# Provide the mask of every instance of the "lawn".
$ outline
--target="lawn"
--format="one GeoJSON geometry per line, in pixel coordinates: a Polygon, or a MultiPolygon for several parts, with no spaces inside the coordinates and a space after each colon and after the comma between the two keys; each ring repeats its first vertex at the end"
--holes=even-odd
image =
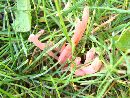
{"type": "Polygon", "coordinates": [[[130,98],[130,31],[130,0],[0,0],[0,98],[130,98]],[[95,49],[94,57],[92,57],[91,61],[87,62],[87,56],[84,55],[90,54],[88,60],[93,54],[88,52],[92,49],[95,49]],[[61,62],[62,61],[58,59],[62,56],[63,51],[66,52],[65,61],[61,62]],[[38,31],[42,32],[39,38],[39,40],[34,38],[39,34],[38,31]],[[76,63],[77,56],[81,60],[80,64],[76,63]],[[83,17],[86,17],[88,14],[89,16],[86,21],[83,17]],[[73,42],[75,37],[76,37],[77,44],[73,42]],[[80,68],[78,75],[77,76],[76,72],[80,68]],[[94,66],[98,67],[98,69],[92,68],[94,66]],[[28,39],[33,36],[31,41],[28,39]],[[99,58],[96,62],[95,58],[99,58]],[[90,70],[94,69],[94,73],[90,70]],[[64,49],[68,46],[67,50],[64,49]],[[44,49],[42,45],[45,45],[44,49]],[[85,73],[83,70],[87,70],[85,73]],[[83,73],[81,76],[79,73],[83,73]]]}

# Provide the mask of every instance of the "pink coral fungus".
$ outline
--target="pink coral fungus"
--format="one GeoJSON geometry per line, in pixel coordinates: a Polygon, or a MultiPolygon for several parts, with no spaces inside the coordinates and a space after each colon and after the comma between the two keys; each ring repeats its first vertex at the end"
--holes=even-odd
{"type": "MultiPolygon", "coordinates": [[[[87,74],[92,74],[96,72],[101,68],[102,64],[102,63],[99,59],[99,57],[95,57],[95,52],[96,54],[95,48],[93,48],[89,50],[86,55],[86,59],[84,63],[85,64],[81,64],[81,59],[80,57],[76,57],[75,61],[74,59],[75,64],[71,64],[71,70],[69,71],[73,70],[74,65],[76,66],[75,75],[78,76],[83,76],[87,74]],[[81,68],[78,68],[79,67],[81,68]]],[[[81,22],[78,18],[78,21],[75,27],[74,35],[73,35],[71,39],[72,41],[72,45],[73,43],[75,47],[78,44],[82,37],[84,32],[85,32],[87,25],[87,24],[89,17],[89,8],[87,7],[85,7],[83,11],[83,14],[81,22]]],[[[65,44],[67,43],[65,43],[60,50],[59,49],[57,50],[56,48],[53,50],[58,51],[59,51],[60,57],[59,55],[59,57],[55,55],[56,54],[51,51],[47,54],[59,61],[60,64],[66,63],[67,59],[71,60],[72,54],[72,47],[70,43],[69,42],[66,47],[65,44]]],[[[38,47],[42,50],[43,50],[47,47],[47,43],[41,43],[38,39],[44,32],[44,30],[41,30],[38,34],[34,35],[35,34],[31,34],[28,39],[29,41],[34,43],[34,45],[38,47]]],[[[50,46],[52,46],[51,42],[49,45],[50,46]]]]}

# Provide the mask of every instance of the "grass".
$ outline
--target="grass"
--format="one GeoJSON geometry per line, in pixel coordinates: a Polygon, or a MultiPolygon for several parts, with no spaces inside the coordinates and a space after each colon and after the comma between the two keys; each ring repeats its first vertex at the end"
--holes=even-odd
{"type": "Polygon", "coordinates": [[[31,0],[31,13],[32,19],[31,30],[28,32],[16,32],[13,30],[12,23],[15,19],[14,14],[16,3],[14,0],[1,0],[0,3],[0,98],[7,98],[9,97],[14,98],[50,98],[48,97],[55,98],[104,98],[130,98],[130,68],[130,64],[129,50],[121,50],[116,47],[115,40],[115,36],[120,36],[122,32],[130,27],[130,9],[130,4],[129,0],[31,0]],[[46,53],[52,50],[56,47],[60,47],[66,41],[71,43],[71,38],[77,18],[81,18],[83,8],[87,5],[90,9],[90,16],[88,25],[86,30],[82,39],[78,45],[75,49],[73,55],[74,59],[77,56],[82,56],[92,47],[96,47],[98,54],[104,65],[104,69],[101,71],[94,74],[82,76],[83,77],[74,77],[73,72],[69,72],[69,66],[66,72],[62,72],[62,66],[64,65],[59,65],[57,61],[50,57],[46,53]],[[42,51],[36,48],[32,43],[28,42],[28,38],[31,33],[37,34],[36,33],[43,28],[46,32],[40,38],[42,42],[51,41],[55,43],[53,47],[46,49],[42,51]],[[102,27],[97,31],[93,34],[91,33],[94,28],[106,21],[114,15],[118,15],[113,21],[106,25],[102,27]],[[71,1],[71,4],[69,8],[65,10],[64,5],[67,1],[71,1]]]}

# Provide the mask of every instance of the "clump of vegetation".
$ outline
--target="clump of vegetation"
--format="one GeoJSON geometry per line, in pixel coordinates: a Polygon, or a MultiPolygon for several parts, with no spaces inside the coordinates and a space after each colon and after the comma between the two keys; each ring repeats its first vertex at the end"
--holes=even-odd
{"type": "Polygon", "coordinates": [[[130,46],[129,42],[130,32],[130,2],[127,0],[122,0],[118,1],[114,0],[15,0],[1,0],[0,3],[0,68],[0,97],[4,98],[9,97],[13,98],[30,97],[46,98],[50,97],[63,98],[69,97],[78,98],[76,97],[100,98],[104,97],[105,98],[111,97],[116,98],[128,98],[130,95],[129,84],[130,66],[129,68],[130,59],[129,50],[130,46]],[[75,64],[74,62],[76,57],[81,57],[81,63],[85,61],[85,53],[95,46],[96,55],[101,59],[103,65],[98,72],[91,74],[84,75],[80,76],[75,76],[75,64]],[[75,48],[72,41],[71,43],[71,38],[73,35],[75,26],[78,18],[82,19],[82,10],[88,5],[90,12],[88,23],[86,29],[82,38],[75,48]],[[64,71],[64,64],[59,64],[59,62],[48,55],[47,53],[51,51],[55,53],[54,55],[60,56],[59,51],[55,51],[54,49],[58,48],[62,49],[64,44],[66,46],[65,42],[69,43],[72,47],[72,59],[66,61],[67,66],[64,71]],[[46,31],[40,36],[40,41],[47,44],[45,45],[50,45],[50,41],[52,46],[41,50],[28,41],[29,34],[38,34],[36,33],[42,29],[46,31]],[[22,2],[21,7],[29,5],[25,10],[19,12],[17,6],[19,5],[18,1],[22,2]],[[16,24],[14,29],[14,23],[16,23],[22,28],[18,28],[16,24]],[[72,63],[74,68],[71,71],[72,63]],[[24,17],[26,18],[24,22],[24,17]],[[23,23],[21,20],[22,17],[23,23]]]}

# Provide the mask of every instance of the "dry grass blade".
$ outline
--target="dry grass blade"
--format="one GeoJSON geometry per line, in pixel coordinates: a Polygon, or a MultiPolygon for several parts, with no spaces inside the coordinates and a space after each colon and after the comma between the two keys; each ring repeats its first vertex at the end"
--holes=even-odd
{"type": "Polygon", "coordinates": [[[94,29],[93,29],[91,33],[93,34],[97,32],[95,31],[99,31],[98,30],[106,25],[114,20],[118,15],[116,15],[112,17],[108,20],[98,26],[94,29]]]}

